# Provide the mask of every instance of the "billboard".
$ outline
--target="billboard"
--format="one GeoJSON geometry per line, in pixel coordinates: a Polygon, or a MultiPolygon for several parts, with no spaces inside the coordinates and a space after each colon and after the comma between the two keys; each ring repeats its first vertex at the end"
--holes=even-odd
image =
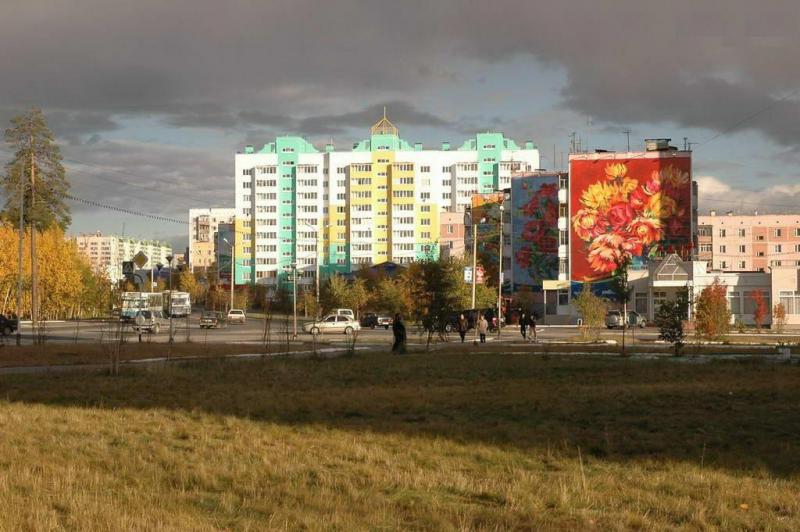
{"type": "Polygon", "coordinates": [[[610,154],[579,155],[570,157],[570,216],[571,280],[581,282],[595,282],[609,279],[623,259],[630,258],[634,267],[642,267],[649,259],[664,253],[677,253],[686,260],[691,256],[691,156],[684,152],[646,152],[623,159],[610,154]]]}
{"type": "Polygon", "coordinates": [[[473,194],[471,210],[472,223],[477,225],[477,261],[483,267],[486,278],[494,280],[498,278],[500,230],[500,206],[503,205],[505,195],[502,191],[497,193],[473,194]]]}
{"type": "Polygon", "coordinates": [[[558,238],[559,234],[558,225],[559,210],[558,199],[559,174],[532,174],[512,177],[511,197],[512,207],[511,211],[513,251],[512,260],[513,279],[516,286],[541,286],[544,280],[558,280],[558,238]]]}

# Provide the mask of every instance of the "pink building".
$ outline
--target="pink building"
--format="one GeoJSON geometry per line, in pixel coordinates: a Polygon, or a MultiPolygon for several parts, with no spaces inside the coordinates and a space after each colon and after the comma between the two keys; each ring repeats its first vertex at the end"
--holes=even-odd
{"type": "Polygon", "coordinates": [[[442,256],[447,257],[460,257],[464,256],[465,250],[465,238],[464,213],[456,213],[442,212],[440,215],[440,247],[442,256]]]}
{"type": "Polygon", "coordinates": [[[800,214],[778,215],[734,215],[730,213],[725,215],[718,215],[712,210],[710,215],[698,217],[698,259],[707,261],[713,270],[728,271],[768,271],[770,267],[800,266],[800,214]]]}

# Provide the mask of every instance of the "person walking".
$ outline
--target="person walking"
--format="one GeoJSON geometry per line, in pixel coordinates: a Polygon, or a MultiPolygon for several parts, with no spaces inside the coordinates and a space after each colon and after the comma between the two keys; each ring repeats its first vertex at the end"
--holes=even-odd
{"type": "Polygon", "coordinates": [[[392,352],[405,353],[406,349],[406,329],[400,314],[396,313],[393,321],[392,328],[394,339],[394,343],[392,348],[392,352]]]}
{"type": "Polygon", "coordinates": [[[462,343],[464,343],[466,334],[468,330],[469,326],[468,322],[463,313],[459,317],[457,326],[459,335],[462,343]]]}
{"type": "Polygon", "coordinates": [[[480,315],[477,325],[478,332],[480,337],[480,343],[486,343],[486,335],[488,331],[489,324],[484,315],[480,315]]]}
{"type": "Polygon", "coordinates": [[[532,339],[533,342],[537,342],[536,319],[535,313],[532,313],[529,320],[529,326],[528,337],[532,339]]]}
{"type": "Polygon", "coordinates": [[[527,315],[523,312],[520,316],[519,322],[520,328],[520,333],[524,340],[527,339],[526,333],[527,335],[528,319],[529,319],[527,315]]]}

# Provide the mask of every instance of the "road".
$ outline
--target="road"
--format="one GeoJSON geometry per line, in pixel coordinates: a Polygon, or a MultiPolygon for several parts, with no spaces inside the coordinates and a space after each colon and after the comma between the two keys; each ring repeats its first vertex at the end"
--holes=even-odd
{"type": "MultiPolygon", "coordinates": [[[[199,324],[199,314],[194,314],[187,323],[186,319],[174,319],[173,324],[175,342],[188,340],[211,343],[259,343],[263,341],[265,325],[263,319],[248,319],[245,324],[237,324],[215,329],[200,329],[199,324]]],[[[79,322],[51,322],[46,324],[45,331],[48,342],[58,343],[81,342],[97,342],[115,337],[120,332],[117,322],[83,321],[79,322]]],[[[581,335],[576,326],[546,326],[538,325],[537,338],[547,341],[574,339],[581,335]]],[[[359,333],[358,344],[387,345],[392,343],[392,330],[378,329],[362,329],[359,333]]],[[[287,332],[291,336],[293,328],[292,320],[281,317],[272,319],[270,326],[271,342],[286,340],[287,332]]],[[[633,334],[637,339],[655,340],[659,334],[656,328],[645,328],[627,332],[626,336],[629,340],[633,334]]],[[[505,341],[522,341],[518,326],[505,327],[500,338],[505,341]]],[[[159,334],[142,334],[142,340],[150,342],[167,342],[169,337],[165,327],[159,334]]],[[[425,339],[412,324],[408,330],[410,343],[421,343],[425,339]]],[[[298,341],[311,341],[311,336],[303,331],[301,326],[309,320],[298,318],[298,341]]],[[[344,334],[325,334],[323,340],[329,343],[346,343],[344,334]]],[[[621,331],[602,329],[602,338],[621,341],[621,331]]],[[[23,343],[30,343],[32,339],[30,325],[22,324],[23,343]]],[[[122,329],[130,341],[136,341],[138,335],[127,326],[122,329]]],[[[447,336],[453,342],[460,341],[457,332],[447,336]]],[[[497,333],[490,333],[487,337],[492,341],[496,341],[497,333]]],[[[474,329],[468,333],[468,340],[474,336],[474,329]]],[[[13,342],[13,338],[5,338],[5,342],[13,342]]]]}

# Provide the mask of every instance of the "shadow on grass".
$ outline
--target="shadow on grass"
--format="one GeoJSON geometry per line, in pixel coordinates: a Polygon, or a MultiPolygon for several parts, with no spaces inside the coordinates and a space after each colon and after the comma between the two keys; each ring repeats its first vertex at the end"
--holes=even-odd
{"type": "Polygon", "coordinates": [[[800,366],[729,362],[695,365],[661,361],[583,358],[551,358],[511,355],[426,354],[401,357],[372,354],[325,360],[274,359],[259,361],[210,360],[154,369],[127,369],[118,378],[92,372],[0,377],[0,395],[4,400],[81,407],[193,410],[291,425],[319,425],[333,428],[445,438],[522,449],[560,449],[567,454],[582,454],[617,462],[645,459],[683,461],[735,471],[786,477],[800,472],[800,414],[800,366]]]}

